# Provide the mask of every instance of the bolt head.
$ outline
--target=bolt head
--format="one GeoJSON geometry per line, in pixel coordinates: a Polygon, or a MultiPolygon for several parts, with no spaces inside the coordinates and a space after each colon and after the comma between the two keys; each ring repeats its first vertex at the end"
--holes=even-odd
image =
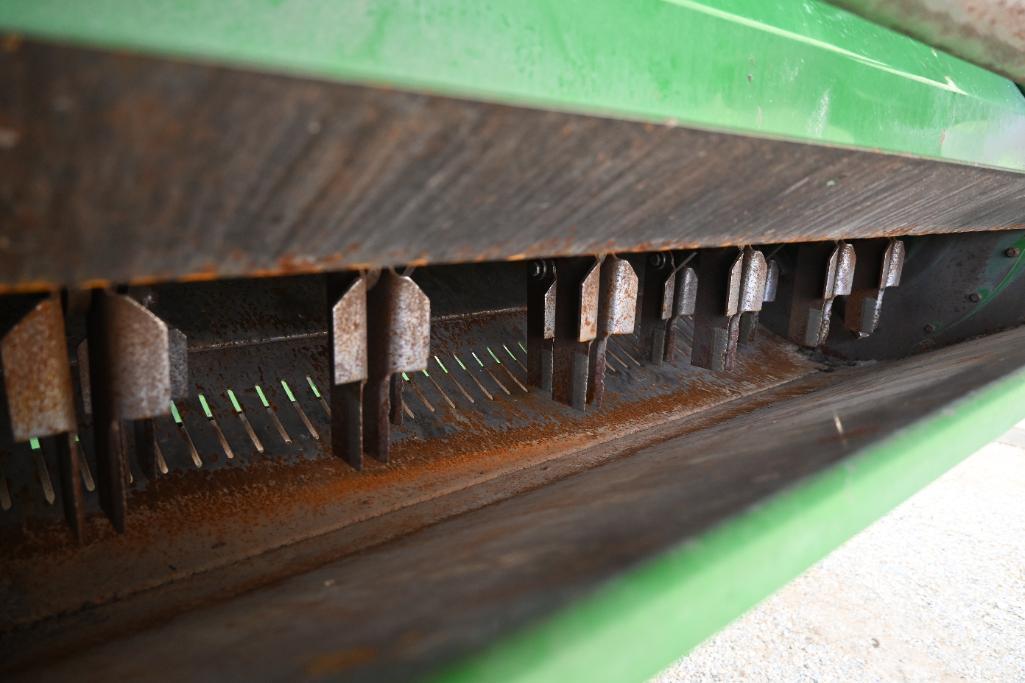
{"type": "Polygon", "coordinates": [[[967,297],[970,302],[977,303],[982,300],[980,294],[976,292],[972,292],[967,297]]]}
{"type": "Polygon", "coordinates": [[[1008,247],[1004,252],[1004,256],[1011,258],[1015,258],[1019,256],[1021,252],[1018,247],[1008,247]]]}
{"type": "Polygon", "coordinates": [[[529,269],[529,276],[532,278],[540,278],[544,276],[546,269],[546,264],[542,261],[539,260],[531,262],[529,269]]]}
{"type": "Polygon", "coordinates": [[[650,256],[649,261],[652,266],[657,269],[661,268],[665,265],[666,261],[665,254],[659,253],[655,253],[650,256]]]}

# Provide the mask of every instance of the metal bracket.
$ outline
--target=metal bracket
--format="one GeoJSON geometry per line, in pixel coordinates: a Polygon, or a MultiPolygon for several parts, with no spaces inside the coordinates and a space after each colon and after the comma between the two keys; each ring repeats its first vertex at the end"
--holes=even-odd
{"type": "Polygon", "coordinates": [[[833,301],[838,296],[845,296],[851,293],[856,262],[856,252],[851,244],[840,241],[836,243],[817,243],[801,245],[798,250],[797,263],[794,280],[788,329],[788,337],[795,343],[808,347],[817,347],[824,343],[828,335],[833,301]]]}
{"type": "Polygon", "coordinates": [[[608,255],[601,263],[597,313],[597,334],[590,350],[589,375],[587,386],[587,403],[600,407],[603,402],[608,338],[612,335],[630,334],[634,331],[639,281],[633,268],[627,260],[608,255]]]}
{"type": "Polygon", "coordinates": [[[769,268],[763,254],[758,250],[746,247],[739,250],[731,248],[702,250],[699,257],[699,276],[701,284],[696,301],[692,364],[714,370],[731,371],[735,365],[742,316],[747,313],[756,313],[761,310],[764,301],[769,268]]]}
{"type": "Polygon", "coordinates": [[[367,344],[368,378],[364,401],[363,427],[365,451],[385,464],[389,457],[390,423],[400,423],[402,412],[402,383],[397,374],[424,370],[427,366],[430,350],[430,301],[417,284],[407,275],[399,275],[391,270],[384,270],[380,275],[376,284],[367,291],[367,344]]]}
{"type": "Polygon", "coordinates": [[[55,294],[38,303],[11,328],[0,341],[0,355],[3,365],[5,390],[12,434],[15,441],[23,442],[38,438],[41,448],[55,447],[61,480],[61,494],[65,517],[77,540],[83,541],[85,518],[79,460],[81,456],[75,441],[77,430],[72,379],[67,346],[64,316],[59,296],[55,294]]]}
{"type": "Polygon", "coordinates": [[[368,377],[367,344],[367,278],[360,274],[328,275],[329,337],[329,350],[331,381],[330,395],[331,451],[359,471],[363,465],[363,400],[364,386],[368,377]]]}
{"type": "Polygon", "coordinates": [[[101,507],[119,532],[124,532],[127,502],[128,452],[133,446],[141,468],[148,477],[155,477],[158,470],[153,418],[169,414],[171,401],[187,389],[187,343],[184,335],[168,325],[144,306],[127,295],[98,290],[93,293],[88,319],[88,383],[97,465],[97,483],[101,507]]]}
{"type": "Polygon", "coordinates": [[[532,262],[528,275],[527,288],[527,379],[529,385],[539,387],[547,392],[552,392],[552,381],[554,350],[557,274],[555,262],[549,260],[532,262]]]}
{"type": "Polygon", "coordinates": [[[854,273],[852,290],[846,300],[844,312],[844,325],[860,337],[865,337],[875,331],[881,314],[883,295],[886,288],[898,286],[901,278],[905,252],[903,242],[895,239],[880,239],[876,240],[859,240],[852,242],[858,261],[861,265],[854,273]]]}

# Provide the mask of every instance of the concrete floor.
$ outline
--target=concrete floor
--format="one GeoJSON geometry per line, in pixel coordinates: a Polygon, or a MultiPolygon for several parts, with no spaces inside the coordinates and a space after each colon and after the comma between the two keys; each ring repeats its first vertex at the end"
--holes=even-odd
{"type": "Polygon", "coordinates": [[[761,681],[1025,681],[1025,426],[1024,422],[1001,439],[985,447],[706,643],[659,675],[656,682],[757,680],[761,681]]]}

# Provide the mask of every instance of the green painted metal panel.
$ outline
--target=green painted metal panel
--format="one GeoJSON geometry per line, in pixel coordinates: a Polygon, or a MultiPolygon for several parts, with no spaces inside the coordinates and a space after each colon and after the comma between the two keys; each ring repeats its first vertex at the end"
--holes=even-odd
{"type": "Polygon", "coordinates": [[[582,0],[401,0],[386,2],[350,0],[7,0],[0,4],[0,26],[38,36],[161,53],[488,100],[882,150],[1025,171],[1025,99],[1010,81],[815,0],[772,3],[761,0],[637,0],[613,2],[582,0]]]}
{"type": "Polygon", "coordinates": [[[627,681],[650,677],[792,579],[928,483],[1019,421],[1025,400],[1025,372],[1018,372],[973,394],[950,407],[849,458],[614,581],[535,628],[521,632],[480,655],[438,675],[438,681],[627,681]]]}

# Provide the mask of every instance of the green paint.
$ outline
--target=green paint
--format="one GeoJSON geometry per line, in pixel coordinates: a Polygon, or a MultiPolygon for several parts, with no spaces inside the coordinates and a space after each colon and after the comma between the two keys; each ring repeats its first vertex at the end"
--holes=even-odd
{"type": "Polygon", "coordinates": [[[204,414],[207,419],[213,419],[213,415],[210,409],[206,399],[204,395],[201,392],[198,396],[199,401],[204,414]]]}
{"type": "Polygon", "coordinates": [[[318,388],[315,384],[311,377],[307,376],[306,378],[309,385],[315,397],[319,399],[321,395],[318,388]]]}
{"type": "Polygon", "coordinates": [[[435,681],[622,681],[645,680],[687,652],[934,479],[1019,421],[1025,404],[1025,373],[1018,372],[977,392],[816,475],[608,583],[546,621],[497,643],[494,647],[435,676],[435,681]]]}
{"type": "Polygon", "coordinates": [[[448,370],[444,364],[437,355],[434,355],[434,358],[445,374],[448,374],[448,370]]]}
{"type": "Polygon", "coordinates": [[[527,353],[527,350],[521,342],[517,342],[519,346],[524,353],[527,353]]]}
{"type": "Polygon", "coordinates": [[[41,447],[38,438],[30,438],[29,442],[31,450],[39,450],[41,447]]]}
{"type": "Polygon", "coordinates": [[[484,365],[475,352],[471,351],[471,354],[473,357],[483,369],[484,365]]]}
{"type": "Polygon", "coordinates": [[[179,425],[183,425],[183,422],[177,407],[175,403],[172,400],[170,403],[170,409],[172,417],[175,423],[179,425]]]}
{"type": "Polygon", "coordinates": [[[429,378],[430,376],[427,370],[425,369],[421,371],[425,376],[429,378]]]}
{"type": "Polygon", "coordinates": [[[1025,170],[1025,101],[1012,82],[817,0],[640,0],[596,3],[589,0],[399,0],[382,4],[359,0],[98,0],[8,0],[0,4],[0,26],[35,36],[297,73],[506,103],[879,150],[1025,170]]]}
{"type": "Polygon", "coordinates": [[[401,375],[404,381],[410,381],[409,377],[408,376],[404,371],[401,375]]]}
{"type": "Polygon", "coordinates": [[[287,397],[290,402],[295,402],[296,400],[289,386],[283,378],[280,383],[287,397]]]}
{"type": "Polygon", "coordinates": [[[466,367],[463,363],[459,357],[453,354],[453,356],[459,365],[464,371],[468,371],[466,367]]]}
{"type": "Polygon", "coordinates": [[[270,408],[269,402],[265,396],[262,388],[258,385],[254,385],[254,387],[262,404],[266,408],[270,408]]]}
{"type": "Polygon", "coordinates": [[[501,364],[500,360],[495,354],[490,347],[486,347],[486,349],[493,359],[495,360],[497,364],[501,364]]]}
{"type": "Polygon", "coordinates": [[[502,344],[503,348],[507,353],[513,360],[517,360],[516,357],[509,349],[505,344],[502,344]]]}
{"type": "Polygon", "coordinates": [[[242,408],[233,391],[229,388],[227,390],[227,394],[234,410],[238,413],[242,413],[243,412],[242,408]]]}

